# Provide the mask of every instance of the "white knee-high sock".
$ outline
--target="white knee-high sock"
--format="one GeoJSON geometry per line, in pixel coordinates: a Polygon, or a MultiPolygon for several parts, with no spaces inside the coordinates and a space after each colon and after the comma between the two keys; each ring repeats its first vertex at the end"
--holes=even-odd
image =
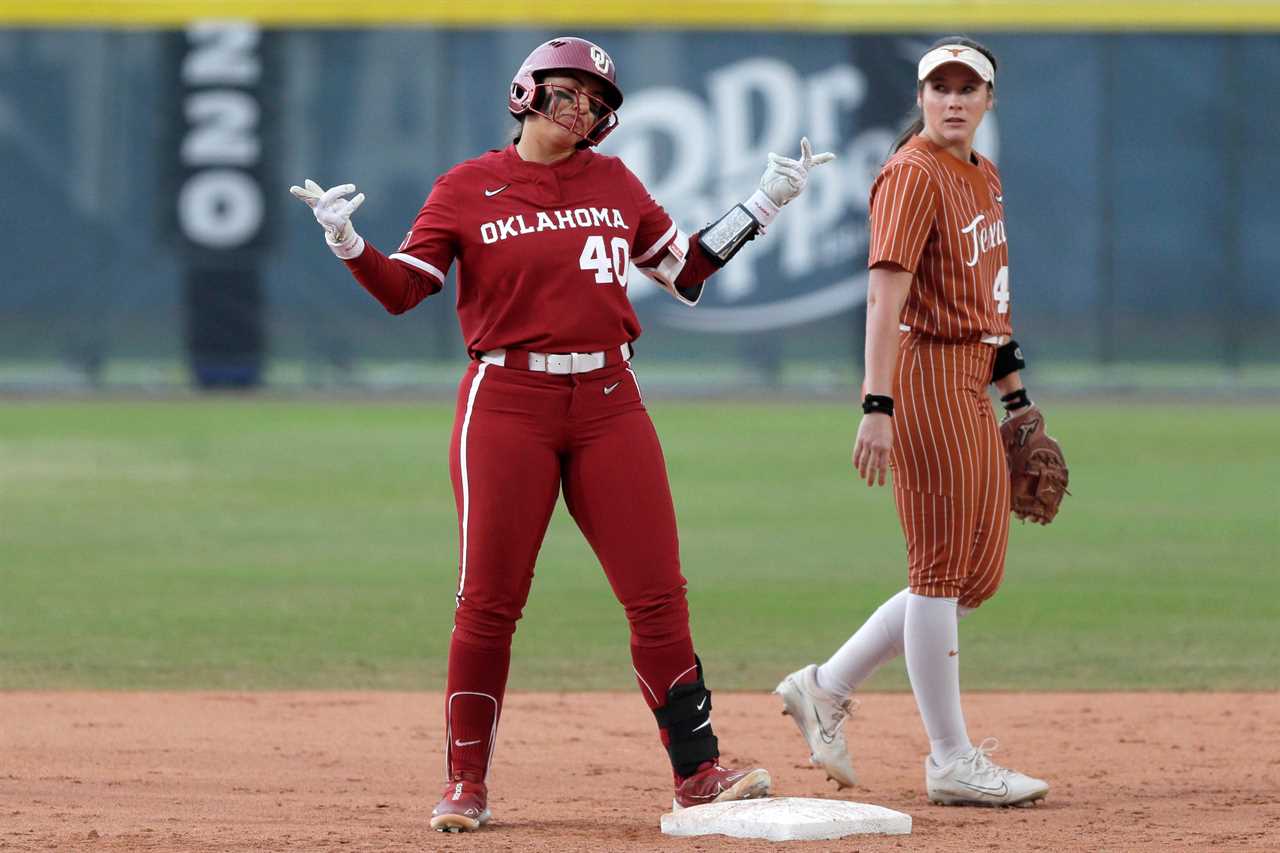
{"type": "MultiPolygon", "coordinates": [[[[906,606],[909,589],[903,589],[884,602],[842,646],[823,664],[818,667],[817,678],[819,686],[841,697],[848,696],[882,666],[903,653],[906,606]]],[[[957,606],[956,619],[962,619],[977,608],[957,606]]]]}
{"type": "Polygon", "coordinates": [[[817,678],[819,686],[841,697],[847,696],[884,664],[902,653],[907,596],[910,590],[904,589],[885,601],[841,647],[818,669],[817,678]]]}
{"type": "Polygon", "coordinates": [[[944,765],[957,755],[971,748],[966,729],[961,706],[959,679],[959,650],[956,599],[935,598],[909,594],[907,599],[904,632],[907,670],[923,723],[930,740],[931,754],[936,765],[944,765]]]}

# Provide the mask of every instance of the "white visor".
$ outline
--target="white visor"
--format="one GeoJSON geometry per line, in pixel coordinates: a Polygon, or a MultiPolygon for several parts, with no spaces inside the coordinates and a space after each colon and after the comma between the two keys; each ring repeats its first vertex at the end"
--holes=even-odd
{"type": "Polygon", "coordinates": [[[994,84],[995,71],[990,60],[978,50],[960,44],[942,45],[930,51],[921,58],[918,67],[918,81],[926,80],[933,71],[944,64],[959,63],[971,68],[985,82],[994,84]]]}

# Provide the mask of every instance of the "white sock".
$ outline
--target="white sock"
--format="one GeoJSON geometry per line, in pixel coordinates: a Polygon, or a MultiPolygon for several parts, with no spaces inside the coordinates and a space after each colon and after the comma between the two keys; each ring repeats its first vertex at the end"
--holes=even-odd
{"type": "Polygon", "coordinates": [[[843,645],[817,671],[818,685],[842,698],[847,696],[885,663],[902,654],[906,603],[909,590],[903,589],[883,603],[843,645]]]}
{"type": "Polygon", "coordinates": [[[909,677],[923,723],[930,740],[932,758],[938,766],[946,765],[954,757],[972,748],[968,738],[961,706],[959,680],[959,650],[956,599],[930,597],[908,594],[904,627],[906,663],[909,677]]]}
{"type": "MultiPolygon", "coordinates": [[[[816,675],[818,685],[841,698],[847,697],[882,666],[904,652],[904,629],[908,588],[900,591],[884,602],[842,646],[823,664],[819,666],[816,675]]],[[[956,619],[961,619],[975,611],[974,607],[956,606],[956,619]]]]}

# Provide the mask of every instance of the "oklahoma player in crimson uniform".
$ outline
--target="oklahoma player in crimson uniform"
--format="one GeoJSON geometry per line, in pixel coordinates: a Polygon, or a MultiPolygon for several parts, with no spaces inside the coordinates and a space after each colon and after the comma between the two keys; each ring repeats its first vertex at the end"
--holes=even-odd
{"type": "Polygon", "coordinates": [[[805,188],[808,170],[833,155],[812,155],[804,139],[800,161],[773,155],[756,194],[691,239],[682,232],[621,161],[590,150],[615,128],[622,99],[612,59],[598,45],[563,36],[537,47],[513,77],[508,108],[522,125],[513,145],[459,164],[439,178],[399,250],[387,257],[355,233],[349,219],[365,198],[352,186],[292,188],[326,229],[328,245],[367,290],[393,313],[402,313],[441,289],[450,264],[458,262],[456,306],[471,362],[460,384],[451,447],[451,472],[459,516],[460,563],[445,705],[447,786],[430,822],[439,831],[475,830],[489,819],[486,784],[508,673],[511,638],[529,592],[537,553],[561,487],[570,512],[593,548],[630,623],[632,660],[642,695],[654,713],[675,774],[675,807],[764,796],[772,784],[766,769],[724,769],[710,722],[710,697],[691,641],[675,518],[662,452],[628,359],[641,330],[626,291],[631,263],[686,305],[698,302],[703,282],[805,188]]]}
{"type": "Polygon", "coordinates": [[[871,188],[868,304],[864,409],[852,461],[868,484],[882,484],[891,458],[895,501],[907,543],[909,586],[885,602],[823,666],[807,666],[783,679],[776,690],[810,746],[811,758],[842,786],[856,783],[841,725],[851,709],[849,694],[882,664],[905,651],[908,674],[932,748],[925,763],[929,799],[944,804],[1020,805],[1046,797],[1049,784],[990,762],[993,741],[973,747],[960,710],[958,620],[995,593],[1003,575],[1010,510],[1010,477],[987,389],[993,381],[1002,393],[1008,418],[1023,418],[1034,410],[1018,373],[1025,364],[1012,334],[1002,183],[995,164],[972,150],[975,131],[994,102],[995,58],[987,48],[965,38],[948,37],[932,45],[917,68],[919,119],[902,137],[871,188]]]}

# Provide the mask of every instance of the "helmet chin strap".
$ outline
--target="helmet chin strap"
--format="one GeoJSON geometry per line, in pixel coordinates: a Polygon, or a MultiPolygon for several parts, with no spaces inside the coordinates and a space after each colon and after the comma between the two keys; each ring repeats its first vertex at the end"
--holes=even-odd
{"type": "Polygon", "coordinates": [[[570,129],[539,111],[530,109],[527,113],[520,137],[516,142],[517,149],[522,159],[546,163],[557,162],[570,156],[578,150],[589,147],[593,144],[578,131],[570,129]]]}

